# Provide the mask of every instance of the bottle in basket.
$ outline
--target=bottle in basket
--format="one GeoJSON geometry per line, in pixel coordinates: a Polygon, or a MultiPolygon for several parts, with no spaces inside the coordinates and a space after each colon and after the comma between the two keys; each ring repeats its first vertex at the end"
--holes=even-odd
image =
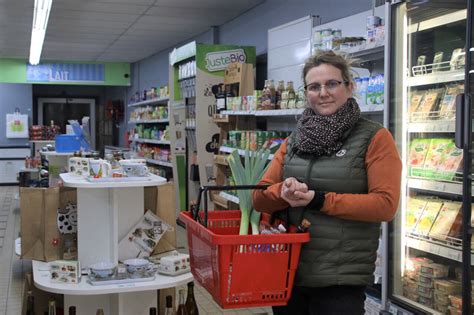
{"type": "Polygon", "coordinates": [[[179,292],[179,302],[178,306],[177,315],[187,315],[189,314],[186,308],[185,303],[185,291],[184,289],[180,289],[179,292]]]}
{"type": "Polygon", "coordinates": [[[188,285],[188,292],[186,302],[185,304],[187,312],[190,315],[198,315],[199,313],[198,308],[194,295],[194,282],[190,282],[186,285],[188,285]]]}

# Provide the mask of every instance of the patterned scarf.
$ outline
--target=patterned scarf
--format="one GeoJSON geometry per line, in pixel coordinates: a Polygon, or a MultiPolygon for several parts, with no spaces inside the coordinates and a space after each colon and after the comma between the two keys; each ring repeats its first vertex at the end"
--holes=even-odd
{"type": "Polygon", "coordinates": [[[329,155],[340,150],[342,146],[342,142],[344,133],[352,128],[360,118],[360,110],[355,98],[349,98],[345,104],[335,113],[327,116],[316,113],[310,108],[305,109],[300,119],[298,120],[296,128],[296,140],[293,149],[294,153],[299,154],[311,154],[316,156],[329,155]]]}

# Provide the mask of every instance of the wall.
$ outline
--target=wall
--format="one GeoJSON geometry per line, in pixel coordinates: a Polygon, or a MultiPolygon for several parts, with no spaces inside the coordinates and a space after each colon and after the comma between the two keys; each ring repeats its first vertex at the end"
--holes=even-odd
{"type": "MultiPolygon", "coordinates": [[[[322,23],[324,23],[370,9],[372,4],[372,0],[341,0],[321,3],[313,0],[298,0],[294,1],[268,0],[229,22],[218,27],[217,43],[256,46],[257,56],[267,52],[267,35],[268,29],[281,25],[308,15],[320,15],[322,23]]],[[[168,55],[173,48],[194,40],[200,43],[213,43],[213,31],[209,31],[153,55],[132,65],[132,85],[129,89],[129,97],[137,91],[141,91],[150,87],[168,84],[168,55]]]]}
{"type": "Polygon", "coordinates": [[[19,145],[29,145],[28,139],[6,139],[6,114],[13,113],[16,107],[20,108],[20,113],[29,115],[29,122],[31,125],[32,109],[32,86],[29,84],[10,84],[6,83],[4,84],[0,84],[0,146],[19,145]]]}

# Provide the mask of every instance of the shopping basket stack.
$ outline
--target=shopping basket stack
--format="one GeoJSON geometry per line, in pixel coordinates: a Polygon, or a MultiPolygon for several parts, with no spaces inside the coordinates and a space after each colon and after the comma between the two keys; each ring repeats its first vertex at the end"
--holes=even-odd
{"type": "Polygon", "coordinates": [[[302,244],[309,241],[309,233],[295,233],[248,235],[239,235],[240,219],[241,214],[239,210],[207,211],[207,190],[246,189],[251,189],[259,186],[235,186],[227,187],[207,186],[201,188],[198,204],[204,194],[204,212],[182,212],[179,218],[186,226],[192,273],[194,277],[213,297],[216,302],[223,308],[240,308],[285,305],[290,297],[301,248],[302,244]]]}

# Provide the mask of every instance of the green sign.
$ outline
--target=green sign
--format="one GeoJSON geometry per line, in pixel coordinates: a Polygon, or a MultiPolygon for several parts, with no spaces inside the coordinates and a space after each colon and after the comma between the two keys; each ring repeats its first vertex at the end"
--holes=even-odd
{"type": "Polygon", "coordinates": [[[23,59],[0,59],[0,83],[51,84],[76,85],[124,86],[130,86],[130,64],[121,62],[80,62],[74,61],[46,62],[36,66],[29,65],[27,61],[23,59]]]}
{"type": "Polygon", "coordinates": [[[252,64],[255,66],[256,60],[256,51],[255,46],[220,45],[197,44],[196,60],[198,69],[217,76],[223,76],[225,68],[230,64],[236,62],[252,64]]]}

